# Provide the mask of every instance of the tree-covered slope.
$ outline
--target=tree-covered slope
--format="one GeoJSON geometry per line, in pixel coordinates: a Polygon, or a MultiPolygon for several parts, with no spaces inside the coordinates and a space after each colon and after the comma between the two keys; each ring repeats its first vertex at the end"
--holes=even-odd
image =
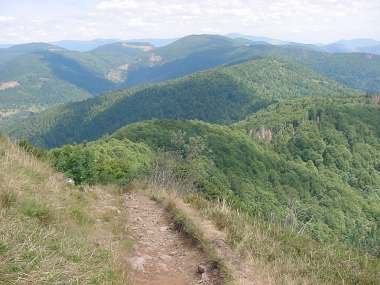
{"type": "Polygon", "coordinates": [[[120,42],[102,46],[88,52],[81,52],[69,51],[49,44],[37,43],[11,47],[0,51],[0,107],[5,111],[40,106],[49,106],[65,102],[78,101],[114,89],[178,78],[199,71],[222,65],[226,65],[253,59],[258,57],[279,56],[293,60],[325,76],[350,87],[371,92],[380,91],[380,56],[367,54],[334,54],[314,51],[308,48],[294,45],[282,46],[251,44],[247,41],[212,35],[193,35],[178,40],[164,47],[156,48],[148,44],[120,42]]]}
{"type": "Polygon", "coordinates": [[[3,88],[0,88],[0,108],[5,109],[14,109],[35,106],[48,106],[75,101],[79,101],[99,94],[107,90],[112,89],[112,83],[93,71],[88,69],[76,61],[62,55],[61,53],[52,51],[40,51],[21,55],[5,63],[0,66],[0,83],[3,88]],[[14,86],[6,86],[10,82],[14,82],[14,86]]]}
{"type": "Polygon", "coordinates": [[[340,54],[318,51],[305,45],[292,44],[281,46],[266,44],[243,42],[238,39],[233,40],[227,37],[207,35],[195,35],[182,38],[167,46],[155,49],[149,53],[149,58],[145,58],[131,65],[130,69],[126,72],[124,86],[128,86],[177,78],[184,75],[220,65],[229,64],[266,56],[281,56],[297,62],[317,72],[352,88],[373,92],[380,91],[380,55],[351,53],[340,54]]]}
{"type": "Polygon", "coordinates": [[[90,52],[85,53],[70,51],[47,44],[40,43],[16,46],[0,50],[0,111],[15,111],[35,107],[48,107],[63,103],[78,101],[95,96],[107,91],[118,88],[118,83],[125,80],[122,73],[128,69],[128,64],[145,53],[144,48],[153,48],[145,45],[118,43],[102,46],[90,52]]]}
{"type": "MultiPolygon", "coordinates": [[[[335,145],[330,145],[324,162],[315,163],[297,158],[289,158],[270,143],[247,135],[247,131],[238,124],[236,128],[215,125],[197,121],[156,120],[132,124],[119,130],[111,136],[92,142],[50,150],[49,157],[55,167],[79,183],[127,183],[137,178],[154,184],[154,189],[177,189],[187,199],[211,216],[218,225],[226,230],[242,252],[253,252],[255,257],[266,259],[275,265],[283,259],[305,260],[308,269],[304,271],[291,267],[290,271],[297,275],[303,272],[318,272],[319,280],[317,284],[334,284],[344,279],[346,284],[376,284],[378,279],[379,253],[379,170],[372,169],[379,161],[379,156],[375,154],[366,168],[356,166],[363,176],[367,174],[375,176],[373,187],[363,188],[344,179],[350,175],[349,170],[338,171],[329,156],[335,145]],[[246,227],[252,222],[254,228],[265,229],[265,237],[255,235],[251,227],[246,227]],[[238,217],[244,217],[244,222],[230,217],[230,206],[238,210],[238,217]],[[217,202],[220,211],[205,208],[213,203],[205,202],[205,198],[217,202]],[[272,252],[272,243],[276,243],[276,250],[272,252]],[[258,250],[268,242],[268,248],[258,250]]],[[[309,107],[327,105],[333,108],[336,118],[348,117],[355,107],[361,108],[359,114],[350,123],[359,130],[364,122],[379,118],[379,110],[355,98],[348,100],[331,100],[325,104],[322,98],[317,100],[301,99],[294,103],[296,114],[301,108],[308,114],[309,107]]],[[[363,153],[357,146],[352,152],[359,165],[368,157],[367,150],[377,146],[379,135],[371,137],[363,153]]],[[[331,138],[342,139],[346,135],[337,130],[331,138]]],[[[317,124],[306,116],[301,116],[304,124],[317,124]]],[[[329,117],[323,117],[328,127],[329,117]]],[[[357,133],[355,139],[360,139],[361,134],[357,133]]],[[[259,113],[265,118],[265,110],[259,113]]],[[[274,111],[269,108],[268,116],[274,111]]],[[[335,127],[329,126],[331,133],[335,127]]],[[[374,123],[368,128],[373,130],[374,123]]],[[[255,123],[253,117],[249,123],[255,123]]]]}
{"type": "Polygon", "coordinates": [[[143,142],[156,149],[174,150],[177,146],[172,134],[180,130],[185,136],[184,141],[192,144],[189,138],[200,136],[206,145],[205,157],[212,160],[207,169],[198,170],[204,182],[198,182],[198,187],[209,195],[216,197],[220,195],[231,195],[247,209],[265,216],[272,215],[291,220],[307,231],[315,238],[322,240],[332,240],[337,239],[366,249],[375,254],[380,254],[379,226],[380,206],[380,130],[378,124],[380,120],[380,106],[371,99],[366,100],[354,98],[344,99],[304,98],[271,106],[259,112],[247,120],[236,125],[237,129],[242,129],[247,135],[222,127],[217,127],[199,122],[188,122],[158,121],[131,125],[118,131],[113,137],[118,138],[127,138],[136,142],[143,142]],[[271,138],[263,136],[263,129],[271,133],[271,138]]]}
{"type": "MultiPolygon", "coordinates": [[[[122,153],[117,147],[134,154],[139,148],[131,149],[131,141],[141,147],[149,146],[153,151],[144,151],[152,156],[154,150],[158,156],[162,152],[174,154],[181,160],[174,163],[170,161],[166,167],[164,161],[158,162],[155,167],[163,167],[161,171],[166,172],[170,166],[179,179],[188,179],[201,194],[210,199],[225,199],[243,211],[286,226],[297,232],[324,242],[340,241],[348,245],[364,249],[375,255],[379,255],[379,214],[380,158],[379,153],[380,141],[379,130],[377,124],[380,114],[380,108],[354,98],[344,100],[340,99],[308,98],[267,108],[248,120],[231,127],[210,124],[199,121],[159,120],[131,124],[119,130],[111,136],[92,143],[66,147],[52,151],[55,165],[67,165],[71,160],[82,169],[98,169],[95,175],[88,177],[88,182],[107,173],[107,181],[122,181],[118,173],[129,172],[128,179],[138,176],[139,172],[129,171],[122,153]],[[284,113],[289,114],[290,121],[285,115],[276,127],[268,128],[272,133],[272,140],[267,140],[255,131],[265,126],[266,117],[277,116],[284,113]],[[92,162],[83,164],[83,157],[87,157],[92,162]],[[254,124],[260,125],[252,132],[254,124]],[[88,164],[98,166],[89,168],[88,164]],[[113,167],[115,172],[108,172],[113,167]]],[[[70,167],[60,169],[69,173],[70,167]]],[[[144,159],[149,164],[153,160],[144,159]]]]}
{"type": "Polygon", "coordinates": [[[114,92],[95,99],[59,107],[55,109],[49,110],[7,130],[12,137],[25,138],[37,145],[46,146],[56,146],[64,144],[96,139],[105,134],[110,133],[129,123],[151,119],[198,119],[210,122],[225,123],[231,123],[240,120],[262,108],[279,100],[309,96],[348,96],[360,94],[316,74],[300,65],[287,61],[275,58],[265,58],[227,67],[221,67],[204,72],[197,73],[180,79],[160,84],[114,92]]]}

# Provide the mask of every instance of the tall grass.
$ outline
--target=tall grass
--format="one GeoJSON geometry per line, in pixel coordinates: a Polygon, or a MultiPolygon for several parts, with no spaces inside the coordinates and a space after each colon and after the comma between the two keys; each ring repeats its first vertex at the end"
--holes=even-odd
{"type": "Polygon", "coordinates": [[[203,216],[211,220],[222,230],[227,234],[227,241],[242,257],[250,262],[259,272],[261,280],[265,280],[265,284],[370,284],[374,285],[380,283],[380,260],[363,252],[337,244],[324,244],[299,235],[280,225],[265,222],[234,209],[226,201],[213,202],[207,201],[199,195],[194,194],[184,198],[187,202],[200,211],[203,216]]]}
{"type": "Polygon", "coordinates": [[[115,253],[107,247],[96,245],[94,238],[97,229],[94,224],[88,221],[87,217],[96,217],[96,211],[89,205],[96,205],[101,199],[96,198],[96,191],[103,191],[97,196],[104,195],[104,190],[90,189],[86,194],[75,187],[66,184],[63,175],[56,173],[46,164],[40,161],[23,149],[15,145],[4,138],[0,137],[0,284],[126,284],[127,280],[123,266],[115,257],[115,253]]]}

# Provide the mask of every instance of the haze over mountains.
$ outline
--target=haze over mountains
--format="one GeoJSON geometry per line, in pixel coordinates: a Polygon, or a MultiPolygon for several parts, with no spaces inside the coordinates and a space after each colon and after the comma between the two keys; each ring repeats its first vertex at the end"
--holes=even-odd
{"type": "MultiPolygon", "coordinates": [[[[59,45],[84,50],[97,46],[94,50],[82,52],[66,49],[52,44],[38,43],[19,45],[0,50],[0,95],[2,99],[0,103],[3,121],[16,120],[29,114],[58,104],[79,101],[96,96],[111,90],[176,78],[223,64],[229,64],[264,56],[281,56],[297,62],[321,74],[331,78],[350,87],[372,92],[380,91],[379,64],[380,56],[372,54],[353,53],[335,54],[326,52],[326,48],[288,43],[280,43],[276,41],[276,46],[262,41],[274,42],[273,40],[261,38],[259,42],[235,36],[233,38],[214,35],[198,35],[185,37],[170,43],[173,40],[163,40],[169,44],[159,47],[154,46],[155,41],[147,40],[152,43],[138,42],[118,42],[114,40],[98,40],[87,42],[61,42],[59,45]]],[[[376,49],[376,41],[358,40],[339,43],[330,49],[335,49],[345,46],[345,50],[376,49]]]]}
{"type": "MultiPolygon", "coordinates": [[[[305,277],[308,281],[300,284],[377,284],[380,252],[380,57],[379,42],[367,39],[346,40],[327,45],[311,45],[237,34],[226,36],[202,34],[175,39],[147,39],[128,41],[105,39],[90,41],[64,41],[53,43],[30,43],[0,49],[0,133],[18,141],[22,150],[44,160],[78,185],[120,185],[121,189],[131,189],[136,181],[149,185],[154,181],[153,191],[170,186],[179,196],[207,212],[223,230],[229,231],[231,245],[263,262],[269,268],[277,268],[292,280],[305,277]],[[254,228],[262,228],[274,239],[252,237],[252,232],[245,227],[254,220],[254,228]],[[239,224],[226,212],[226,207],[239,213],[239,224]],[[280,249],[257,254],[264,244],[271,248],[276,244],[280,249]],[[284,260],[293,262],[291,266],[280,266],[284,260]],[[219,206],[224,212],[216,212],[219,206]]],[[[42,181],[29,164],[18,170],[33,180],[42,181]]],[[[11,207],[24,207],[24,203],[14,202],[3,195],[0,202],[6,201],[11,207]]],[[[7,150],[15,147],[0,135],[0,146],[7,150]]],[[[11,246],[3,247],[0,240],[0,254],[13,251],[11,246]]],[[[82,195],[74,198],[82,204],[82,195]]],[[[7,153],[0,150],[0,159],[7,153]]],[[[104,219],[113,220],[114,214],[104,219]]],[[[33,210],[28,217],[35,218],[33,210]]]]}

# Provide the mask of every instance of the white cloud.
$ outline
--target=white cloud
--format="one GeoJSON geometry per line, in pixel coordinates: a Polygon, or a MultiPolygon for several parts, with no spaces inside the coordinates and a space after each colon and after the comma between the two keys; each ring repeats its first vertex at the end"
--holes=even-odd
{"type": "Polygon", "coordinates": [[[266,36],[288,40],[309,42],[330,41],[345,37],[374,37],[380,39],[380,0],[185,0],[83,0],[74,5],[74,0],[59,0],[59,6],[52,1],[48,9],[41,1],[29,0],[22,0],[30,3],[30,9],[25,9],[24,14],[14,14],[15,18],[11,17],[0,16],[0,23],[8,23],[1,26],[2,40],[7,40],[4,35],[20,33],[20,38],[29,38],[35,36],[35,40],[56,40],[60,37],[86,39],[93,37],[131,38],[142,37],[174,37],[197,33],[222,33],[237,32],[261,36],[266,36]],[[47,38],[36,38],[41,36],[40,30],[47,31],[47,38]],[[28,27],[22,30],[22,24],[28,27]]]}
{"type": "Polygon", "coordinates": [[[15,18],[11,16],[1,16],[0,14],[0,23],[4,23],[11,22],[15,20],[15,18]]]}

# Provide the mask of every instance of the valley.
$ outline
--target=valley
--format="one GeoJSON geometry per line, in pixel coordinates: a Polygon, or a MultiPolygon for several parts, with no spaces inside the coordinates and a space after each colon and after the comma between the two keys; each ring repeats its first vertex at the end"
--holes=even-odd
{"type": "Polygon", "coordinates": [[[236,34],[226,36],[201,34],[186,36],[155,47],[152,42],[104,40],[84,42],[31,43],[0,49],[0,213],[3,223],[0,245],[0,284],[62,284],[67,281],[77,284],[187,284],[378,284],[380,280],[380,56],[376,51],[377,42],[364,40],[341,41],[330,45],[307,45],[261,37],[252,37],[236,34]]]}

